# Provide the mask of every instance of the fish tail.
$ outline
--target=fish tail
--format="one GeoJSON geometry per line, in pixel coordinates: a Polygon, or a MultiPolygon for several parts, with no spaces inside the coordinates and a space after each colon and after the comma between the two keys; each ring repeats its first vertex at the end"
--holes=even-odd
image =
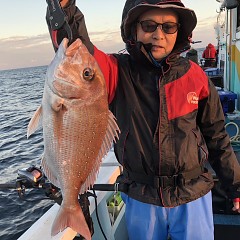
{"type": "Polygon", "coordinates": [[[61,206],[57,215],[53,223],[52,228],[51,235],[54,236],[68,227],[77,232],[87,240],[91,240],[91,234],[82,211],[81,207],[78,205],[75,209],[71,209],[65,208],[61,206]]]}

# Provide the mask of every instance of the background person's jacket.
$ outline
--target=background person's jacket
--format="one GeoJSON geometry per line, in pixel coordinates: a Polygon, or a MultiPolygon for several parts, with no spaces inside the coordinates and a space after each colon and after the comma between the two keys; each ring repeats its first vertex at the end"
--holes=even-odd
{"type": "Polygon", "coordinates": [[[215,45],[213,45],[210,43],[209,43],[205,50],[203,52],[202,57],[206,59],[215,59],[216,57],[217,52],[214,46],[215,45]]]}
{"type": "MultiPolygon", "coordinates": [[[[204,167],[208,161],[216,172],[228,194],[230,198],[240,197],[240,168],[230,144],[229,138],[224,128],[225,120],[217,91],[200,67],[187,59],[181,57],[176,53],[171,54],[163,63],[161,68],[155,67],[140,50],[132,56],[128,54],[120,54],[108,55],[100,51],[90,42],[85,26],[83,14],[72,4],[65,10],[68,15],[75,34],[79,36],[94,56],[102,70],[106,80],[109,97],[110,108],[116,117],[121,131],[120,139],[114,146],[116,156],[118,160],[124,167],[124,173],[117,180],[128,185],[127,195],[140,201],[161,206],[172,207],[195,200],[210,191],[213,186],[213,180],[211,174],[204,167]]],[[[64,36],[64,32],[59,32],[59,39],[64,36]]]]}
{"type": "Polygon", "coordinates": [[[200,64],[198,62],[198,54],[197,50],[196,50],[192,48],[192,49],[189,50],[186,54],[186,58],[196,63],[196,64],[200,64]]]}

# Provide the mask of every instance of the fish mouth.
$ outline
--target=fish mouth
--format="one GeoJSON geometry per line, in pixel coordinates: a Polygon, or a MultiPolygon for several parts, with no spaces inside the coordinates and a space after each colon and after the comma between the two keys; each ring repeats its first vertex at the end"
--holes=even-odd
{"type": "Polygon", "coordinates": [[[72,43],[69,45],[67,44],[69,44],[69,40],[66,38],[64,38],[61,43],[59,47],[57,52],[60,53],[57,55],[61,56],[64,55],[69,56],[74,55],[75,51],[77,51],[82,45],[83,44],[81,40],[78,38],[72,43]]]}
{"type": "Polygon", "coordinates": [[[61,55],[65,53],[68,47],[69,40],[67,38],[63,38],[63,39],[60,45],[59,46],[58,51],[57,49],[57,53],[59,53],[61,55]]]}

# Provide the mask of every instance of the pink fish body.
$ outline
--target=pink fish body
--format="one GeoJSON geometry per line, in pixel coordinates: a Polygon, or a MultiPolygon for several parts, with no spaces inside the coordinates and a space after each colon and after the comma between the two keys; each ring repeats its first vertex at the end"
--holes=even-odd
{"type": "Polygon", "coordinates": [[[117,138],[120,131],[111,112],[108,109],[107,93],[104,77],[96,61],[79,39],[74,42],[68,47],[68,40],[64,38],[53,60],[48,68],[44,89],[42,104],[37,110],[29,123],[27,136],[29,136],[42,124],[43,129],[44,149],[44,155],[42,161],[42,166],[47,177],[52,183],[61,189],[63,197],[61,206],[52,227],[52,236],[68,227],[79,233],[88,240],[92,238],[77,198],[80,193],[84,193],[95,182],[97,174],[103,158],[112,146],[112,142],[117,138]]]}

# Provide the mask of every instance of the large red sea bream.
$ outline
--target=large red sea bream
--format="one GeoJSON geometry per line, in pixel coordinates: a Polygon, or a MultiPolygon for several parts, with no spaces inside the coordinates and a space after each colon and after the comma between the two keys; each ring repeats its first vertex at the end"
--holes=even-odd
{"type": "Polygon", "coordinates": [[[68,40],[64,38],[53,60],[49,66],[47,72],[43,96],[42,103],[35,113],[29,124],[27,136],[30,136],[39,126],[43,126],[44,153],[42,161],[42,166],[47,177],[53,184],[61,189],[63,197],[61,206],[52,227],[52,236],[68,227],[82,235],[85,239],[90,240],[91,238],[90,232],[78,201],[78,197],[79,193],[84,193],[90,186],[94,184],[102,159],[107,153],[111,147],[112,143],[118,136],[119,130],[114,117],[108,108],[107,94],[105,80],[101,71],[95,60],[79,38],[68,47],[68,40]]]}

